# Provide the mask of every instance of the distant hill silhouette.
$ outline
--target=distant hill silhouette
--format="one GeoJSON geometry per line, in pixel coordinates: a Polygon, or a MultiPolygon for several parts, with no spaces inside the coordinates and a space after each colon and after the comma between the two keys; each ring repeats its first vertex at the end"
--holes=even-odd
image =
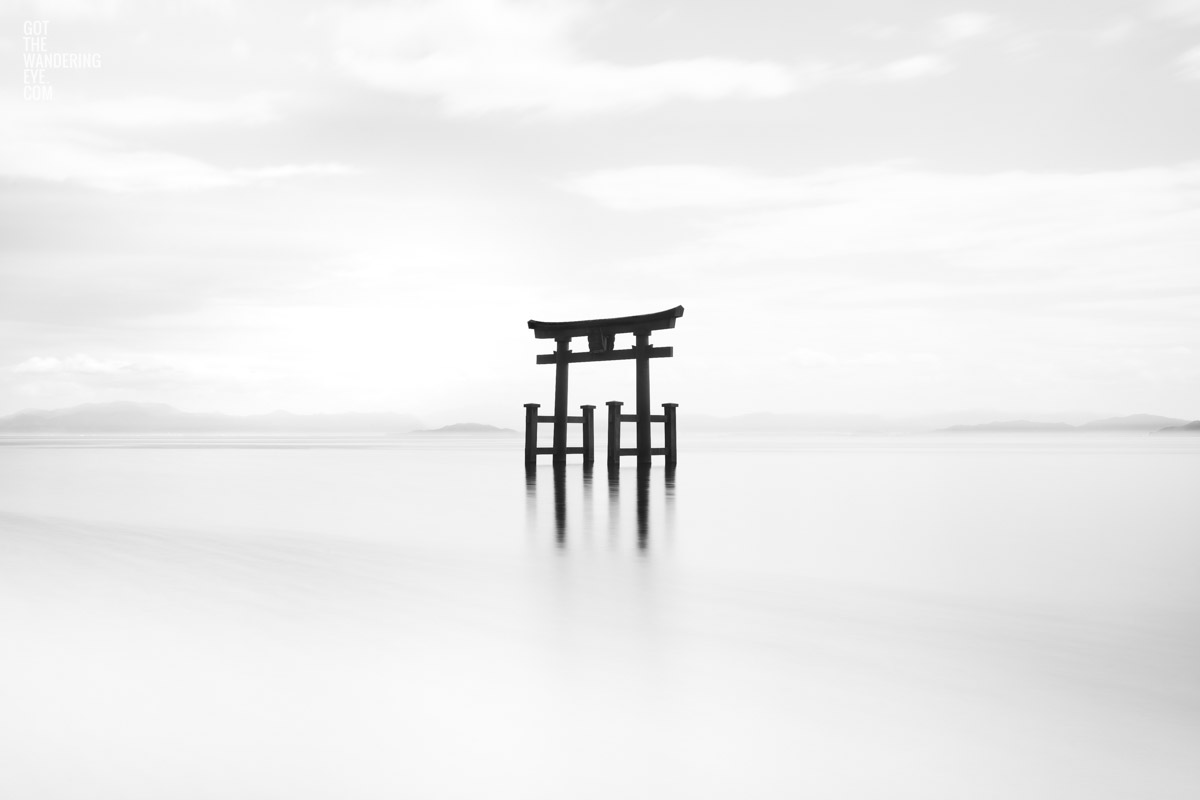
{"type": "Polygon", "coordinates": [[[462,433],[477,433],[512,435],[519,434],[515,430],[508,428],[503,428],[481,423],[465,422],[467,423],[456,423],[433,429],[418,430],[413,433],[430,434],[447,433],[451,434],[462,433]]]}
{"type": "Polygon", "coordinates": [[[239,416],[225,414],[184,412],[165,404],[153,403],[113,402],[83,405],[55,410],[27,410],[0,418],[0,432],[11,433],[340,433],[391,433],[408,432],[420,427],[420,420],[410,415],[389,413],[297,414],[281,411],[265,414],[239,416]]]}
{"type": "Polygon", "coordinates": [[[969,433],[1004,432],[1065,432],[1088,433],[1119,432],[1149,433],[1161,430],[1164,426],[1185,423],[1186,420],[1148,414],[1136,414],[1125,416],[1108,418],[1086,422],[1078,426],[1060,422],[1036,422],[1025,420],[999,421],[972,425],[955,425],[942,429],[943,432],[969,433]]]}
{"type": "Polygon", "coordinates": [[[1081,429],[1075,426],[1060,422],[1037,422],[1026,420],[1012,420],[1008,421],[999,421],[973,425],[955,425],[942,429],[943,432],[1074,432],[1081,429]]]}
{"type": "MultiPolygon", "coordinates": [[[[162,403],[113,402],[90,404],[51,410],[26,410],[0,418],[0,433],[198,433],[286,433],[487,434],[520,435],[515,430],[480,423],[464,422],[427,430],[413,415],[387,413],[294,414],[282,411],[253,415],[184,412],[162,403]]],[[[760,434],[793,433],[847,433],[880,434],[901,432],[918,433],[934,430],[956,433],[1033,433],[1066,432],[1099,433],[1141,432],[1194,433],[1200,422],[1149,414],[1140,414],[1091,420],[1079,413],[1062,415],[1080,425],[1054,420],[1050,414],[1029,414],[1033,418],[984,421],[990,412],[977,410],[909,417],[890,417],[860,414],[813,413],[799,414],[759,413],[723,418],[696,413],[680,416],[680,428],[688,432],[760,434]]]]}
{"type": "Polygon", "coordinates": [[[1162,428],[1154,432],[1157,434],[1200,434],[1200,420],[1196,420],[1182,425],[1172,426],[1162,428]]]}
{"type": "Polygon", "coordinates": [[[1136,414],[1127,416],[1110,418],[1092,421],[1081,425],[1081,429],[1092,430],[1121,431],[1151,431],[1160,429],[1167,426],[1186,424],[1187,420],[1149,414],[1136,414]]]}
{"type": "Polygon", "coordinates": [[[882,434],[901,433],[921,433],[945,429],[949,426],[979,425],[998,420],[1027,420],[1032,423],[1083,423],[1101,416],[1097,413],[1076,411],[1057,414],[1041,412],[1007,412],[991,409],[977,409],[896,416],[866,414],[819,412],[793,413],[758,413],[729,417],[719,417],[681,410],[679,421],[680,429],[687,432],[740,433],[753,434],[798,433],[882,434]]]}

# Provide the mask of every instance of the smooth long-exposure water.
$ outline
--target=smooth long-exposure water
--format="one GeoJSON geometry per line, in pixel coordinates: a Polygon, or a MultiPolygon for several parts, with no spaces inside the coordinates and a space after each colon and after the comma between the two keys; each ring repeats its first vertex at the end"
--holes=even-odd
{"type": "Polygon", "coordinates": [[[1160,437],[930,438],[684,439],[677,471],[569,467],[524,473],[518,440],[404,438],[389,440],[8,438],[0,449],[0,796],[25,799],[358,798],[1021,798],[1196,798],[1200,788],[1200,440],[1160,437]]]}

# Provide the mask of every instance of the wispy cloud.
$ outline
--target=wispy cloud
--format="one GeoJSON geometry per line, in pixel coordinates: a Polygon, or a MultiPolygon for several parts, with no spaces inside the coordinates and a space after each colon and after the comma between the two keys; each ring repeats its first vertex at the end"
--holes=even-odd
{"type": "Polygon", "coordinates": [[[100,359],[84,354],[75,354],[64,358],[37,356],[31,357],[11,367],[12,372],[22,373],[55,374],[73,373],[82,374],[113,374],[125,372],[143,371],[130,362],[100,359]]]}
{"type": "Polygon", "coordinates": [[[877,69],[865,71],[864,77],[868,79],[872,78],[889,82],[903,82],[945,74],[951,70],[951,64],[945,57],[937,54],[922,54],[887,63],[877,69]]]}
{"type": "Polygon", "coordinates": [[[582,2],[513,2],[509,0],[442,0],[391,5],[374,5],[347,12],[338,17],[336,59],[347,73],[379,88],[438,99],[449,113],[467,115],[510,110],[569,116],[649,107],[672,99],[709,100],[733,97],[770,98],[786,95],[814,77],[809,72],[767,62],[708,57],[625,65],[584,55],[575,42],[577,28],[594,10],[582,2]]]}
{"type": "Polygon", "coordinates": [[[946,44],[952,44],[985,35],[992,31],[995,26],[995,18],[988,14],[977,12],[958,12],[939,18],[936,23],[936,37],[939,42],[946,44]]]}
{"type": "Polygon", "coordinates": [[[1099,270],[1107,268],[1140,271],[1149,282],[1156,270],[1172,270],[1198,280],[1194,267],[1200,248],[1194,232],[1200,228],[1200,163],[1172,168],[1148,168],[1088,174],[1042,173],[946,174],[897,165],[850,168],[779,177],[702,165],[655,166],[595,173],[576,178],[569,187],[606,206],[625,211],[703,210],[716,215],[705,223],[701,240],[685,246],[680,261],[716,260],[721,261],[789,260],[873,255],[936,254],[958,265],[984,269],[1062,267],[1099,270]]]}
{"type": "MultiPolygon", "coordinates": [[[[676,100],[774,99],[833,83],[902,82],[944,74],[951,64],[942,54],[926,53],[879,64],[811,59],[787,63],[708,56],[634,64],[606,60],[586,54],[578,43],[580,29],[598,13],[599,8],[579,0],[517,3],[512,0],[424,0],[397,5],[373,5],[336,15],[335,59],[345,73],[377,88],[438,100],[447,114],[467,116],[499,112],[521,112],[560,118],[645,109],[676,100]]],[[[965,31],[974,22],[963,20],[956,30],[965,31]]]]}
{"type": "Polygon", "coordinates": [[[27,115],[10,117],[8,125],[0,125],[0,175],[16,178],[72,183],[96,189],[118,192],[202,190],[251,185],[269,180],[307,176],[339,176],[353,173],[355,168],[339,163],[290,164],[251,167],[223,167],[189,155],[160,150],[137,148],[85,125],[65,125],[62,115],[27,115]]]}
{"type": "Polygon", "coordinates": [[[596,172],[578,176],[567,183],[566,187],[611,208],[632,211],[695,207],[724,208],[770,205],[801,201],[819,196],[812,186],[802,181],[750,173],[742,170],[705,165],[656,165],[596,172]]]}
{"type": "Polygon", "coordinates": [[[0,371],[0,390],[11,393],[37,405],[60,404],[125,399],[131,396],[178,402],[192,396],[197,388],[212,390],[216,387],[238,388],[253,387],[270,376],[269,366],[247,363],[245,357],[188,357],[132,351],[118,351],[111,354],[99,355],[85,352],[59,356],[43,355],[29,357],[0,371]]]}
{"type": "Polygon", "coordinates": [[[66,356],[32,356],[10,367],[8,371],[27,386],[43,383],[112,387],[136,387],[152,385],[167,385],[187,381],[195,377],[194,370],[172,359],[145,356],[134,358],[97,357],[87,353],[77,353],[66,356]]]}
{"type": "Polygon", "coordinates": [[[936,354],[925,352],[909,352],[875,351],[853,356],[840,356],[828,352],[801,348],[794,348],[780,354],[780,361],[789,367],[803,369],[820,369],[833,368],[840,369],[864,367],[900,367],[907,368],[936,367],[941,365],[942,359],[936,354]]]}
{"type": "Polygon", "coordinates": [[[1087,33],[1087,38],[1097,45],[1104,46],[1116,45],[1129,40],[1137,32],[1138,25],[1133,19],[1126,17],[1113,20],[1106,24],[1087,33]]]}
{"type": "Polygon", "coordinates": [[[62,141],[43,141],[24,144],[20,154],[0,149],[0,175],[60,182],[70,182],[97,189],[116,192],[185,191],[247,186],[268,180],[313,176],[337,176],[353,174],[353,168],[342,164],[290,164],[251,168],[229,168],[217,166],[188,156],[159,151],[119,151],[62,141]]]}
{"type": "Polygon", "coordinates": [[[1181,76],[1187,79],[1196,80],[1200,80],[1200,46],[1195,46],[1178,57],[1177,62],[1178,71],[1181,76]]]}
{"type": "Polygon", "coordinates": [[[1167,19],[1191,25],[1200,25],[1200,0],[1155,0],[1152,4],[1153,13],[1160,18],[1167,19]]]}
{"type": "Polygon", "coordinates": [[[278,106],[280,96],[263,93],[253,93],[232,98],[215,100],[165,96],[128,96],[55,107],[54,111],[62,110],[60,116],[63,123],[86,124],[117,128],[151,128],[177,126],[231,124],[242,125],[260,125],[279,120],[278,106]]]}

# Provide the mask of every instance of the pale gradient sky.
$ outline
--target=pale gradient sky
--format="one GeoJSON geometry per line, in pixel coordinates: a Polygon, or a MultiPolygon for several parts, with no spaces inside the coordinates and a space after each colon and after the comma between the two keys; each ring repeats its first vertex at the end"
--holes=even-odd
{"type": "MultiPolygon", "coordinates": [[[[1005,2],[765,2],[441,0],[399,3],[79,0],[5,3],[0,19],[0,193],[0,412],[120,399],[166,402],[191,411],[401,411],[444,422],[468,418],[512,424],[523,402],[552,402],[552,377],[524,320],[624,315],[686,305],[687,315],[654,343],[675,345],[676,359],[654,363],[655,399],[705,413],[837,411],[904,414],[971,408],[1145,412],[1200,418],[1200,0],[1009,0],[1005,2]],[[24,20],[48,20],[47,51],[100,53],[100,69],[52,71],[53,100],[23,100],[24,20]]],[[[633,400],[631,364],[586,365],[573,371],[573,403],[633,400]]]]}

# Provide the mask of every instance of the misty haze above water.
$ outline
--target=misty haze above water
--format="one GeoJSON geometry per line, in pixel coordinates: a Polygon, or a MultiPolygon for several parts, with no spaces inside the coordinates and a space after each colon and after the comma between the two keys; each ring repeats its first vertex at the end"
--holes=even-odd
{"type": "MultiPolygon", "coordinates": [[[[162,403],[113,402],[88,404],[58,409],[30,409],[0,417],[0,434],[192,433],[197,434],[259,433],[295,434],[400,434],[412,432],[477,433],[500,426],[461,421],[429,429],[413,415],[397,413],[345,413],[295,414],[280,410],[267,414],[239,415],[182,411],[162,403]]],[[[699,433],[714,432],[747,434],[789,432],[912,433],[936,430],[985,433],[1000,432],[1039,433],[1068,431],[1089,433],[1154,432],[1170,427],[1183,428],[1190,420],[1147,414],[1101,417],[1095,413],[1023,414],[1014,415],[996,411],[976,410],[903,417],[841,413],[754,413],[728,417],[689,413],[680,420],[681,430],[699,433]]],[[[603,413],[596,420],[600,429],[607,427],[603,413]]]]}

